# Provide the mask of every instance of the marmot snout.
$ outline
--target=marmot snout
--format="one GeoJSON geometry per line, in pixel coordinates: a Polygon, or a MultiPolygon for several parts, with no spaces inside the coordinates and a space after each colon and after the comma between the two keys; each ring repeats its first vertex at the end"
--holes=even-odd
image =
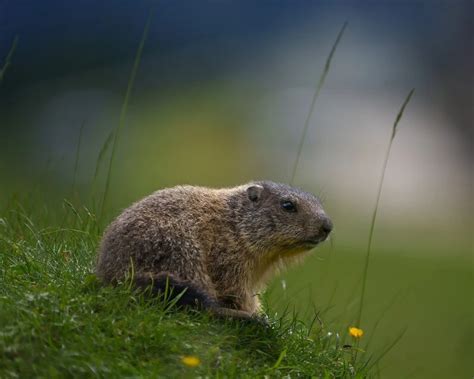
{"type": "Polygon", "coordinates": [[[134,279],[137,286],[143,288],[151,285],[154,292],[162,291],[167,282],[178,291],[186,290],[179,303],[191,305],[197,303],[217,313],[242,317],[254,315],[259,311],[260,305],[257,294],[276,271],[301,258],[311,249],[327,238],[332,229],[332,224],[316,196],[287,185],[265,181],[251,183],[233,188],[217,189],[189,186],[181,186],[160,190],[129,207],[107,228],[101,243],[97,268],[97,275],[106,282],[114,283],[127,277],[133,265],[134,279]]]}

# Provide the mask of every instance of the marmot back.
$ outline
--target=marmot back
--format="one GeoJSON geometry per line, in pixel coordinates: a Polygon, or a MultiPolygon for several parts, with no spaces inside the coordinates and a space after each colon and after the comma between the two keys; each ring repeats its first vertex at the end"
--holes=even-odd
{"type": "Polygon", "coordinates": [[[186,290],[179,303],[186,305],[198,304],[217,313],[242,317],[252,316],[259,311],[260,305],[257,294],[276,270],[301,257],[308,251],[327,238],[332,228],[332,224],[315,196],[287,185],[265,181],[251,183],[233,188],[217,189],[189,186],[181,186],[160,190],[132,205],[113,221],[105,232],[101,243],[96,273],[104,282],[115,283],[125,279],[132,271],[136,286],[143,288],[151,286],[154,292],[161,292],[167,283],[177,291],[186,290]]]}

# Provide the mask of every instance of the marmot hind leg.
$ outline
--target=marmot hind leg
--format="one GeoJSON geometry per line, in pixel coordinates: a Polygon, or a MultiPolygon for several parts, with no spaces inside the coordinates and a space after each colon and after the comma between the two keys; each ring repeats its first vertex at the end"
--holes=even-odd
{"type": "Polygon", "coordinates": [[[203,309],[208,309],[218,307],[218,301],[214,298],[205,290],[199,286],[199,284],[188,281],[184,281],[177,278],[171,273],[150,274],[137,274],[133,280],[135,286],[141,290],[150,290],[153,297],[154,296],[165,296],[170,300],[174,299],[179,296],[179,298],[176,303],[178,306],[203,309]]]}
{"type": "Polygon", "coordinates": [[[245,311],[227,308],[222,306],[217,299],[213,297],[204,289],[199,286],[199,284],[188,281],[184,281],[177,278],[172,274],[166,273],[158,274],[139,274],[135,276],[133,281],[136,288],[144,291],[147,290],[151,291],[152,296],[162,296],[166,294],[167,298],[171,300],[179,296],[176,305],[187,308],[195,308],[208,310],[212,315],[225,318],[244,319],[254,319],[253,315],[245,311]]]}

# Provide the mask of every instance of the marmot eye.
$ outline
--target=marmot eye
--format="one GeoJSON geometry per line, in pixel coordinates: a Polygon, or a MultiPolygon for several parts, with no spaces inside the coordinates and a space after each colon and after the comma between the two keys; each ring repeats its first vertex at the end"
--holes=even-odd
{"type": "Polygon", "coordinates": [[[296,212],[296,205],[291,201],[286,200],[281,202],[281,206],[285,211],[290,212],[296,212]]]}

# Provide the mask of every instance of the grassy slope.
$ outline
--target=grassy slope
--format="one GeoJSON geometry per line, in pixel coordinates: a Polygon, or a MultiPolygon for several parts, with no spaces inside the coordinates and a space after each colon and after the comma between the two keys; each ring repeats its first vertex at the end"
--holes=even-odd
{"type": "Polygon", "coordinates": [[[205,314],[180,312],[159,301],[145,300],[125,286],[114,288],[105,288],[99,285],[91,273],[99,234],[93,216],[84,210],[77,212],[71,206],[55,221],[60,227],[47,227],[56,214],[48,214],[47,208],[34,217],[17,206],[2,212],[0,220],[0,377],[15,377],[96,376],[100,377],[143,376],[193,377],[199,375],[220,377],[265,376],[277,377],[289,374],[293,377],[363,377],[366,373],[351,364],[352,350],[342,347],[342,343],[335,335],[329,336],[316,325],[311,330],[293,318],[271,320],[268,328],[258,324],[215,320],[205,314]],[[196,367],[188,367],[180,361],[183,355],[197,356],[202,363],[196,367]]]}

